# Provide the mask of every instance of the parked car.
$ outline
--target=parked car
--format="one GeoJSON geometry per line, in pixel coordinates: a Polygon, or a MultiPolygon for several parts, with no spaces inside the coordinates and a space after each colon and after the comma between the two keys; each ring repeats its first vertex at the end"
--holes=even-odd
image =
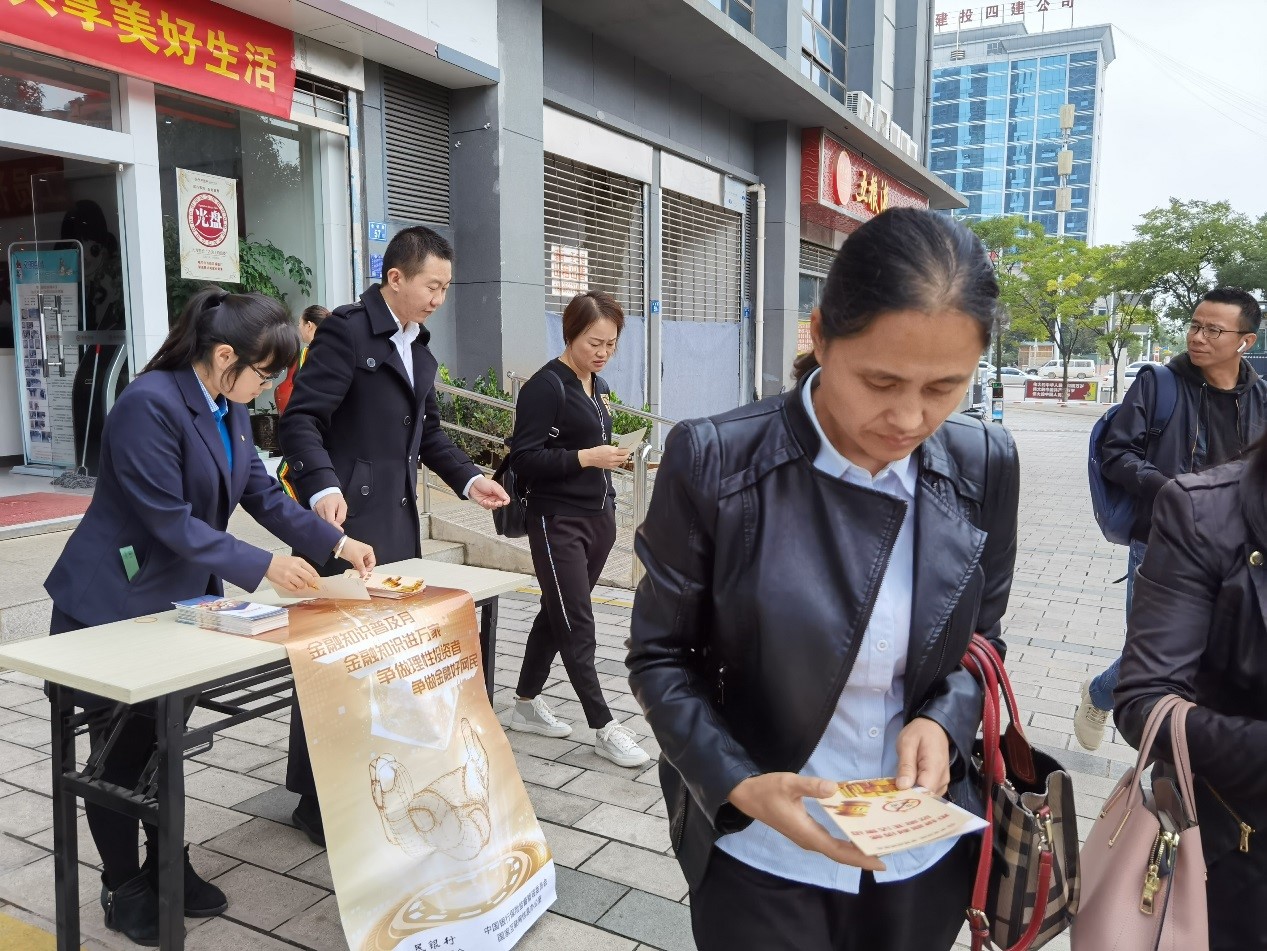
{"type": "Polygon", "coordinates": [[[1023,385],[1027,378],[1027,374],[1022,372],[1019,368],[1009,366],[1001,368],[1001,375],[1004,386],[1023,385]]]}
{"type": "MultiPolygon", "coordinates": [[[[1133,361],[1122,371],[1122,380],[1121,391],[1125,392],[1134,381],[1140,369],[1147,366],[1162,366],[1158,361],[1133,361]]],[[[1113,376],[1111,372],[1103,377],[1102,385],[1106,389],[1111,389],[1113,385],[1113,376]]]]}
{"type": "Polygon", "coordinates": [[[995,366],[987,361],[981,360],[979,365],[977,381],[983,384],[987,384],[992,381],[995,373],[995,366]]]}
{"type": "MultiPolygon", "coordinates": [[[[1090,359],[1070,359],[1068,369],[1069,379],[1087,379],[1095,376],[1097,368],[1095,361],[1090,359]]],[[[1047,379],[1060,379],[1063,375],[1063,366],[1061,360],[1051,360],[1042,367],[1039,372],[1040,376],[1047,379]]]]}

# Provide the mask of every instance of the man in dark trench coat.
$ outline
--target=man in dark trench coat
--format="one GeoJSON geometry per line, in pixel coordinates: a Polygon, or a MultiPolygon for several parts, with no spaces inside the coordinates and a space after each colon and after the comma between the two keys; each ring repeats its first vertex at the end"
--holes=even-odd
{"type": "MultiPolygon", "coordinates": [[[[335,309],[316,334],[286,410],[279,422],[279,437],[285,460],[279,475],[288,491],[326,520],[373,547],[379,565],[421,555],[417,491],[418,465],[425,465],[458,494],[490,510],[509,502],[501,486],[486,477],[442,430],[434,385],[438,363],[428,347],[427,318],[443,304],[452,276],[453,248],[445,238],[423,226],[399,231],[384,253],[382,282],[368,287],[358,302],[335,309]]],[[[313,840],[324,846],[324,833],[298,704],[292,706],[287,788],[302,796],[292,821],[313,840]]],[[[323,575],[337,575],[350,566],[335,557],[318,567],[323,575]]]]}

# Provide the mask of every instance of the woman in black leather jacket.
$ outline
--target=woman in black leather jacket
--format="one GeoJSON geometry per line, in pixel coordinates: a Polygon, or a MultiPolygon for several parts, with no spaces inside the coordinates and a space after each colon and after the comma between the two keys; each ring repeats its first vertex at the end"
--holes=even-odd
{"type": "MultiPolygon", "coordinates": [[[[1267,836],[1257,834],[1267,827],[1267,626],[1264,622],[1267,590],[1267,441],[1258,442],[1243,459],[1196,474],[1180,476],[1162,489],[1155,502],[1148,550],[1136,577],[1135,595],[1115,698],[1115,720],[1122,735],[1137,746],[1154,702],[1171,693],[1199,704],[1188,715],[1187,730],[1207,877],[1207,892],[1211,951],[1264,951],[1267,947],[1267,836]]],[[[1153,749],[1168,766],[1171,757],[1168,730],[1163,730],[1153,749]]]]}
{"type": "Polygon", "coordinates": [[[930,212],[899,208],[869,221],[847,240],[832,267],[821,304],[812,317],[813,355],[798,361],[796,390],[714,418],[684,422],[669,437],[649,513],[636,541],[647,574],[636,595],[629,659],[631,686],[662,749],[660,768],[674,848],[690,887],[694,936],[700,949],[940,951],[952,947],[969,900],[979,841],[974,836],[870,860],[806,809],[805,798],[831,795],[837,781],[896,775],[901,786],[919,784],[981,810],[966,769],[981,717],[982,693],[959,662],[975,630],[998,642],[1015,560],[1018,478],[1014,445],[1005,429],[962,416],[951,418],[989,340],[999,289],[984,250],[967,228],[930,212]]]}

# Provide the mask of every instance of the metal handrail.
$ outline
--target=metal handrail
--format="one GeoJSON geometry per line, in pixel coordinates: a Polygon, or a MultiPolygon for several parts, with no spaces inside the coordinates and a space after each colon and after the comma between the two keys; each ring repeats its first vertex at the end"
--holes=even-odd
{"type": "Polygon", "coordinates": [[[453,395],[486,405],[502,408],[512,412],[515,408],[514,403],[471,391],[452,385],[436,382],[435,387],[437,392],[453,395]]]}
{"type": "MultiPolygon", "coordinates": [[[[625,404],[620,403],[618,412],[625,413],[657,423],[672,427],[676,425],[678,421],[657,415],[650,412],[632,408],[625,404]]],[[[521,376],[512,371],[507,371],[506,377],[514,384],[521,384],[531,378],[521,376]]],[[[512,387],[512,393],[517,389],[512,387]]]]}

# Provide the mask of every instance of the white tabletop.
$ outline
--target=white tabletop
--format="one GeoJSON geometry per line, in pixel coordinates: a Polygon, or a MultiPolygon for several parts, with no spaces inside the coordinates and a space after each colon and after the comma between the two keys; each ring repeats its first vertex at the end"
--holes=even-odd
{"type": "MultiPolygon", "coordinates": [[[[175,610],[0,647],[0,668],[8,668],[125,703],[138,703],[286,659],[286,647],[277,643],[219,633],[176,622],[175,610]]],[[[477,603],[512,591],[534,582],[526,575],[415,558],[380,567],[383,571],[423,578],[429,587],[466,590],[477,603]]],[[[249,597],[256,601],[270,603],[294,603],[265,587],[249,597]]]]}

